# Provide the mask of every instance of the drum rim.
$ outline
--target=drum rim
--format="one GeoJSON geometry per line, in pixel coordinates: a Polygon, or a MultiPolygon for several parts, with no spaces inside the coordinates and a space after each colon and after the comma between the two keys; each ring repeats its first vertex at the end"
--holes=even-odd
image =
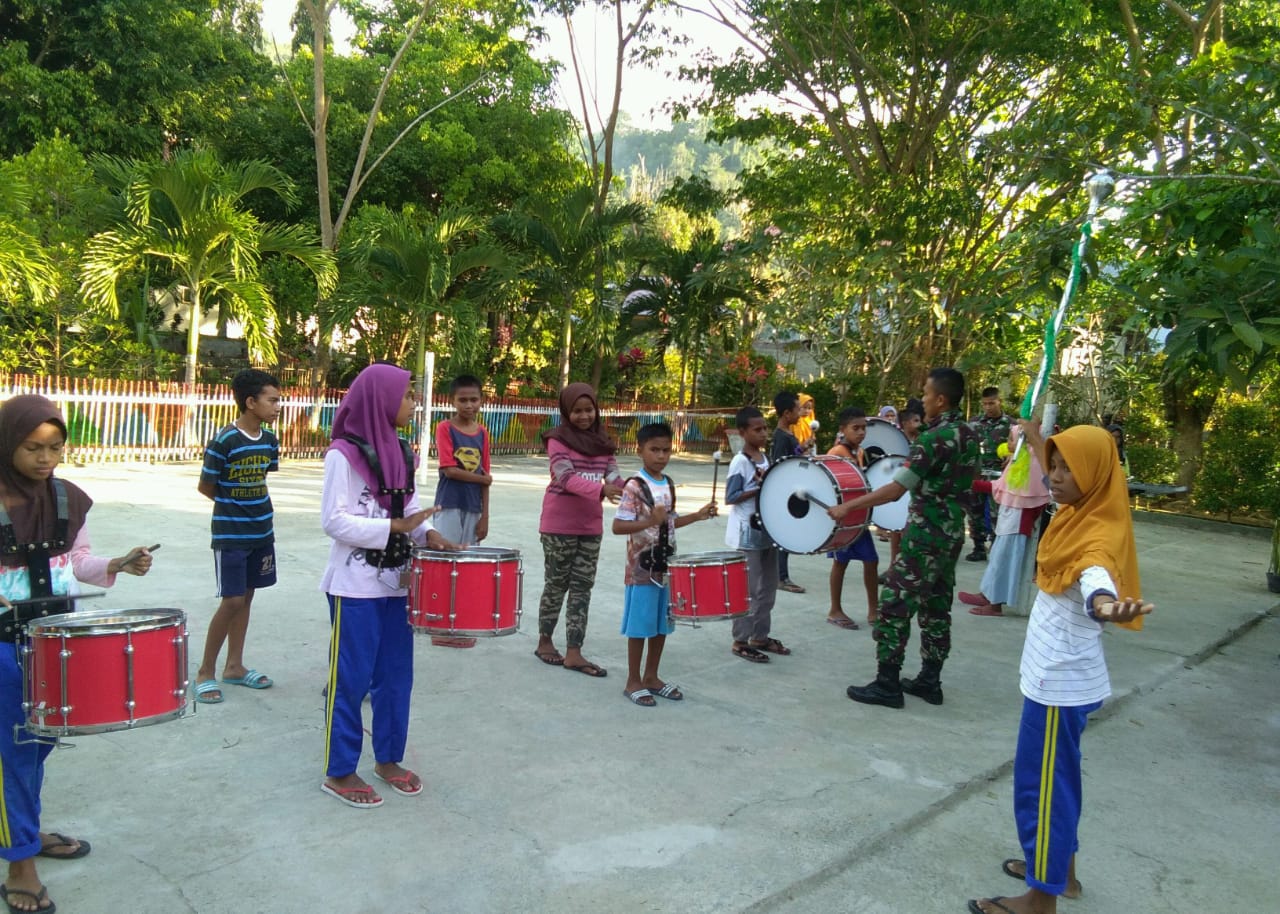
{"type": "Polygon", "coordinates": [[[478,546],[456,551],[438,550],[425,547],[413,547],[411,554],[412,559],[422,559],[426,561],[443,561],[463,563],[490,563],[520,558],[521,554],[519,550],[506,547],[491,547],[478,546]]]}
{"type": "Polygon", "coordinates": [[[27,624],[27,636],[32,637],[83,637],[110,634],[143,632],[175,627],[185,627],[186,611],[174,609],[133,609],[129,610],[98,610],[87,612],[66,613],[42,617],[27,624]],[[135,624],[126,624],[130,616],[138,617],[140,621],[135,624]]]}
{"type": "Polygon", "coordinates": [[[712,567],[716,565],[735,564],[745,564],[746,560],[745,554],[738,550],[724,550],[677,554],[668,559],[668,567],[712,567]],[[711,557],[720,557],[718,560],[711,557]]]}
{"type": "MultiPolygon", "coordinates": [[[[30,720],[30,711],[23,727],[35,736],[50,737],[80,736],[134,729],[184,717],[191,706],[190,701],[184,693],[183,703],[176,709],[134,720],[105,724],[59,726],[55,727],[35,724],[30,720]]],[[[50,709],[54,713],[61,713],[56,709],[50,709]]]]}
{"type": "Polygon", "coordinates": [[[497,637],[513,634],[519,632],[519,623],[513,626],[494,629],[475,630],[459,629],[432,628],[411,622],[411,627],[415,634],[436,636],[455,637],[497,637]]]}

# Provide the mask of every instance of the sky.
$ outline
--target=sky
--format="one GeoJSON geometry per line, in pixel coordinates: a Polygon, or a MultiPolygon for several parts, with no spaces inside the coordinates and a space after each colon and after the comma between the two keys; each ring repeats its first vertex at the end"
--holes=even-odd
{"type": "MultiPolygon", "coordinates": [[[[736,40],[728,31],[709,22],[705,17],[687,14],[677,19],[672,15],[663,20],[692,40],[688,47],[679,49],[677,59],[658,62],[656,70],[632,70],[624,75],[622,107],[637,128],[661,129],[669,125],[669,118],[661,109],[664,104],[689,93],[673,74],[679,63],[691,61],[695,51],[707,47],[726,52],[736,46],[736,40]]],[[[611,88],[613,49],[613,20],[608,16],[599,16],[594,6],[579,12],[574,27],[583,50],[582,58],[591,80],[603,96],[602,107],[606,104],[611,88]]],[[[289,21],[297,0],[263,0],[263,32],[274,37],[282,47],[288,47],[291,39],[289,21]]],[[[570,60],[566,28],[561,21],[553,19],[543,22],[551,40],[536,52],[543,59],[552,58],[566,63],[570,60]]],[[[578,114],[577,90],[571,73],[560,72],[560,90],[564,107],[578,114]]],[[[350,23],[343,24],[336,16],[331,27],[340,48],[344,34],[350,35],[350,23]]]]}

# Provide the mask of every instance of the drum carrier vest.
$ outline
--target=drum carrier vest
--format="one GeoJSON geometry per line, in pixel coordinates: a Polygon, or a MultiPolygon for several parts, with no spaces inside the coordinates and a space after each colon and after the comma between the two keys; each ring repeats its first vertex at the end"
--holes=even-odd
{"type": "MultiPolygon", "coordinates": [[[[414,471],[414,455],[408,442],[403,438],[397,436],[405,463],[407,484],[405,488],[391,489],[387,487],[377,452],[368,442],[354,434],[343,434],[341,438],[357,447],[378,482],[378,496],[390,496],[390,517],[403,518],[407,498],[415,492],[414,471]]],[[[408,534],[391,532],[386,545],[382,550],[365,550],[366,561],[376,568],[398,568],[407,563],[412,556],[412,545],[408,534]]]]}
{"type": "MultiPolygon", "coordinates": [[[[657,543],[647,548],[637,556],[637,563],[641,569],[658,576],[665,575],[668,570],[668,561],[675,551],[669,540],[669,524],[663,523],[659,529],[657,543]]],[[[631,477],[628,481],[637,481],[642,500],[651,511],[656,505],[653,495],[646,480],[638,475],[631,477]]],[[[671,498],[670,514],[675,515],[676,503],[676,487],[673,479],[664,474],[663,480],[667,483],[671,498]]]]}
{"type": "Polygon", "coordinates": [[[0,614],[0,642],[14,643],[24,631],[25,623],[36,618],[73,611],[73,600],[66,596],[54,596],[52,590],[51,549],[65,549],[68,545],[69,523],[68,498],[66,488],[62,480],[54,476],[51,481],[55,497],[56,509],[55,535],[50,541],[25,544],[19,543],[12,521],[0,499],[0,554],[24,557],[28,573],[31,599],[0,614]]]}

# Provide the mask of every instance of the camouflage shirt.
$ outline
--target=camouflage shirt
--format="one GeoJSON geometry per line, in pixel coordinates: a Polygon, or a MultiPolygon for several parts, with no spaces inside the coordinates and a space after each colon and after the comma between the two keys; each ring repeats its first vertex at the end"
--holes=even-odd
{"type": "Polygon", "coordinates": [[[1008,443],[1012,421],[1011,417],[1005,414],[992,418],[983,413],[970,420],[969,424],[978,436],[980,444],[982,464],[985,469],[1000,469],[1004,461],[997,453],[998,446],[1002,443],[1008,443]]]}
{"type": "Polygon", "coordinates": [[[964,540],[966,511],[972,500],[972,486],[981,469],[978,435],[956,409],[944,413],[922,430],[913,446],[907,463],[895,473],[894,479],[913,492],[908,515],[907,530],[931,539],[964,540]]]}

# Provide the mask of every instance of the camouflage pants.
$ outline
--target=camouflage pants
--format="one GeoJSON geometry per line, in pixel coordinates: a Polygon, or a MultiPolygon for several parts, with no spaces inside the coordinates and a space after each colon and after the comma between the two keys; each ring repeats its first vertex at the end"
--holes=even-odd
{"type": "Polygon", "coordinates": [[[969,533],[975,544],[981,545],[985,541],[994,539],[994,533],[996,514],[998,507],[990,495],[975,495],[973,503],[968,510],[969,528],[969,533]]]}
{"type": "Polygon", "coordinates": [[[910,636],[911,618],[916,617],[920,630],[922,659],[941,663],[946,660],[950,649],[951,607],[955,585],[955,567],[963,546],[963,540],[925,534],[914,536],[905,535],[897,561],[890,567],[880,597],[879,611],[873,634],[876,641],[878,662],[902,667],[910,636]]]}
{"type": "Polygon", "coordinates": [[[544,586],[539,605],[539,635],[549,637],[553,635],[559,620],[562,603],[565,603],[566,639],[569,647],[580,648],[584,641],[591,593],[596,575],[602,537],[553,534],[540,534],[544,555],[544,586]]]}

